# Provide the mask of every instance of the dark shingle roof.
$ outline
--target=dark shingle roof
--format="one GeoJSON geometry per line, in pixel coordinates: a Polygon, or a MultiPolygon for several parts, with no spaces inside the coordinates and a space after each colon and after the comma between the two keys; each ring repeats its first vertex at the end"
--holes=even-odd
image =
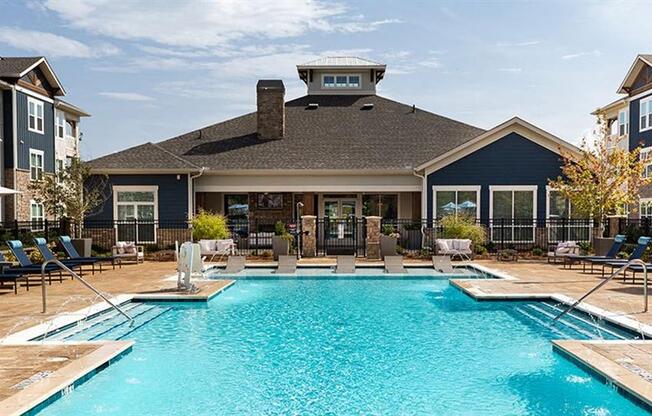
{"type": "Polygon", "coordinates": [[[201,168],[173,154],[154,143],[149,142],[128,149],[107,155],[93,160],[91,163],[93,167],[100,167],[108,169],[164,169],[195,170],[201,168]]]}
{"type": "Polygon", "coordinates": [[[19,76],[19,74],[43,58],[41,57],[0,57],[0,77],[10,77],[14,78],[19,76]]]}
{"type": "MultiPolygon", "coordinates": [[[[345,169],[360,170],[383,169],[396,170],[411,169],[444,153],[478,136],[484,130],[419,109],[413,112],[413,107],[375,95],[360,96],[344,95],[308,95],[286,103],[286,123],[285,138],[278,140],[258,140],[256,133],[256,112],[213,125],[158,143],[161,147],[194,165],[216,170],[269,169],[345,169]],[[308,108],[309,103],[319,104],[317,109],[308,108]]],[[[150,154],[150,149],[142,145],[94,160],[90,162],[95,169],[168,167],[169,156],[162,153],[150,154]],[[149,158],[150,163],[144,164],[144,158],[149,158]]]]}

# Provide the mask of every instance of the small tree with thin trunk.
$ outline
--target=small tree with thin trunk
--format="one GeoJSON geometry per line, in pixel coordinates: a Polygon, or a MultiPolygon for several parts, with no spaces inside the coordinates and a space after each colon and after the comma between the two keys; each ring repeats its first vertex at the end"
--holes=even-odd
{"type": "Polygon", "coordinates": [[[84,218],[89,213],[102,206],[108,197],[106,191],[108,180],[106,175],[91,174],[90,167],[76,157],[71,159],[70,164],[54,175],[45,175],[42,180],[30,184],[30,190],[35,192],[35,200],[43,204],[47,213],[58,218],[66,217],[79,225],[78,230],[80,234],[84,218]]]}
{"type": "Polygon", "coordinates": [[[549,186],[556,189],[565,197],[570,200],[574,212],[587,218],[592,218],[597,226],[602,230],[604,217],[611,215],[623,215],[627,213],[628,206],[633,206],[632,211],[636,210],[640,188],[652,182],[652,178],[645,177],[645,162],[640,159],[640,146],[632,150],[625,146],[621,146],[622,137],[618,138],[611,137],[609,126],[604,117],[599,114],[597,122],[597,134],[590,146],[585,138],[582,142],[579,156],[568,153],[562,152],[563,161],[562,176],[549,181],[549,186]]]}

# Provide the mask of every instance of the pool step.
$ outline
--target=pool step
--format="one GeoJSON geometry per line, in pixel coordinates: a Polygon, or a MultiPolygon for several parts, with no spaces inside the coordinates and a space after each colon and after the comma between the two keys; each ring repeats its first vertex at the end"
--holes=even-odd
{"type": "Polygon", "coordinates": [[[97,316],[82,322],[75,326],[53,334],[47,337],[48,340],[64,340],[68,341],[79,340],[112,339],[116,340],[124,336],[128,333],[166,312],[172,308],[135,302],[131,302],[121,306],[121,309],[131,317],[134,321],[134,325],[130,327],[129,322],[115,310],[110,310],[97,316]]]}
{"type": "Polygon", "coordinates": [[[636,337],[632,334],[617,328],[601,320],[593,318],[591,316],[580,311],[572,311],[560,319],[557,323],[553,325],[553,319],[563,311],[565,307],[564,305],[557,305],[550,302],[539,302],[519,306],[515,309],[520,313],[536,323],[547,328],[561,338],[580,339],[598,339],[613,340],[632,339],[636,337]]]}

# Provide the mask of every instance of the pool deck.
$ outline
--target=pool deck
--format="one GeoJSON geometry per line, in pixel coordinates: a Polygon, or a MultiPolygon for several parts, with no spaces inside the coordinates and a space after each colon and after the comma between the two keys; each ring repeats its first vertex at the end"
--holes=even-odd
{"type": "MultiPolygon", "coordinates": [[[[131,342],[57,343],[42,342],[2,344],[2,338],[43,324],[57,315],[83,310],[99,303],[99,299],[77,282],[68,279],[61,283],[57,281],[47,286],[48,312],[41,314],[41,287],[31,287],[28,293],[23,286],[15,296],[12,289],[0,290],[0,365],[0,415],[20,414],[69,385],[131,347],[131,342]],[[58,361],[58,357],[67,357],[66,361],[58,361]]],[[[489,259],[475,262],[508,278],[506,279],[453,279],[450,283],[477,300],[520,299],[538,299],[554,296],[565,299],[576,299],[600,281],[599,275],[582,274],[580,270],[564,270],[559,266],[538,262],[500,263],[489,259]]],[[[565,341],[554,341],[554,348],[577,360],[652,407],[652,341],[565,341]]],[[[176,272],[174,263],[147,262],[139,265],[125,265],[122,269],[110,270],[100,274],[84,276],[89,282],[103,291],[116,296],[147,300],[183,300],[206,301],[233,284],[234,280],[199,281],[199,292],[194,294],[182,293],[176,290],[176,281],[170,277],[176,272]]],[[[652,325],[652,312],[642,312],[642,285],[612,281],[588,300],[588,304],[602,310],[616,319],[624,319],[644,325],[652,325]]],[[[300,265],[334,265],[334,259],[303,259],[300,265]]],[[[406,264],[430,266],[428,262],[406,260],[406,264]]],[[[358,265],[382,265],[377,262],[360,261],[358,265]]],[[[275,264],[271,262],[255,262],[259,266],[275,264]]]]}

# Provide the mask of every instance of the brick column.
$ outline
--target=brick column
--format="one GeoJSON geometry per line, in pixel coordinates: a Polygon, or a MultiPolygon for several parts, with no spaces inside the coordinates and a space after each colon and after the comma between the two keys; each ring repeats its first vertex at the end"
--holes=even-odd
{"type": "Polygon", "coordinates": [[[366,234],[367,258],[377,260],[381,259],[380,240],[381,232],[380,228],[381,224],[381,217],[375,216],[366,217],[366,228],[367,226],[366,234]]]}
{"type": "Polygon", "coordinates": [[[302,233],[301,238],[302,246],[301,248],[303,257],[316,257],[317,253],[316,240],[316,216],[312,215],[305,215],[301,217],[301,229],[302,233]]]}

